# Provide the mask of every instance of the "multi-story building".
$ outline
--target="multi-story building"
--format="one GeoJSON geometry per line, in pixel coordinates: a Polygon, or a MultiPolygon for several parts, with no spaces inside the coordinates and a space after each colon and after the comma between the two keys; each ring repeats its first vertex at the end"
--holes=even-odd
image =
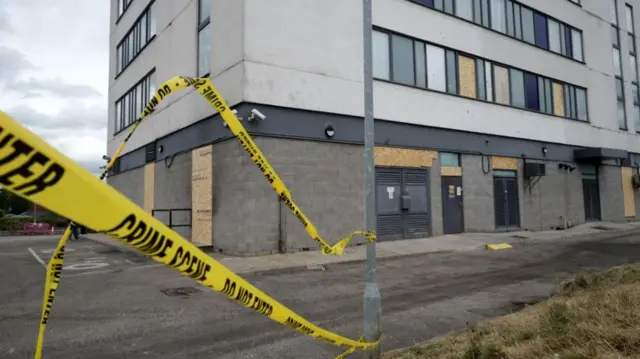
{"type": "MultiPolygon", "coordinates": [[[[639,16],[640,2],[631,0],[373,0],[373,8],[378,234],[381,241],[463,232],[561,228],[594,220],[617,221],[636,220],[639,202],[631,180],[640,160],[640,112],[634,20],[639,16]]],[[[364,187],[363,152],[363,53],[361,0],[271,0],[112,0],[108,151],[112,155],[156,86],[174,76],[210,76],[286,183],[298,203],[328,241],[334,242],[353,230],[362,228],[364,187]],[[249,121],[252,108],[260,111],[267,118],[249,121]]],[[[192,89],[170,95],[135,133],[107,182],[194,242],[228,253],[253,254],[316,248],[294,216],[289,213],[215,111],[192,89]]]]}

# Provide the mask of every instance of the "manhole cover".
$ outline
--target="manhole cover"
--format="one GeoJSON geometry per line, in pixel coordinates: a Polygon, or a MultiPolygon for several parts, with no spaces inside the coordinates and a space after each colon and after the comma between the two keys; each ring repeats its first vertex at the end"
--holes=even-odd
{"type": "Polygon", "coordinates": [[[171,297],[186,297],[200,292],[200,290],[195,287],[179,287],[175,288],[170,288],[162,290],[160,291],[164,294],[171,297]]]}
{"type": "Polygon", "coordinates": [[[529,237],[521,235],[512,235],[509,237],[513,238],[520,239],[528,239],[529,237]]]}

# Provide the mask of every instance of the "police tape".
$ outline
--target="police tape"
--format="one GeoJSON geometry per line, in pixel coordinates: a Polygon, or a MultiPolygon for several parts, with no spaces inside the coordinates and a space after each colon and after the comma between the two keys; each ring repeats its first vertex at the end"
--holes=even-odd
{"type": "MultiPolygon", "coordinates": [[[[141,251],[153,259],[171,267],[212,289],[220,292],[248,307],[299,332],[348,348],[344,355],[348,355],[357,349],[374,349],[380,341],[371,342],[349,339],[316,326],[256,288],[190,243],[173,232],[141,209],[137,207],[119,193],[84,170],[4,114],[0,112],[0,182],[8,190],[42,205],[76,222],[113,237],[141,251]]],[[[203,82],[198,91],[204,95],[211,92],[221,108],[228,108],[207,79],[173,78],[174,84],[179,84],[179,80],[192,85],[203,82]]],[[[59,262],[52,261],[53,272],[48,273],[54,285],[59,281],[64,251],[63,245],[57,252],[59,256],[54,256],[59,262]]],[[[159,93],[145,109],[145,117],[157,107],[159,93]]],[[[52,285],[45,284],[45,296],[56,295],[52,285]]],[[[51,306],[42,310],[48,315],[51,306]]],[[[345,245],[347,241],[343,240],[336,245],[345,245]]],[[[285,187],[280,193],[289,194],[285,187]]]]}
{"type": "Polygon", "coordinates": [[[191,86],[197,90],[203,98],[207,100],[218,112],[267,180],[278,195],[280,199],[297,219],[301,222],[309,236],[321,247],[323,254],[342,255],[350,240],[357,235],[363,235],[369,243],[375,241],[376,236],[374,231],[354,231],[331,247],[321,236],[315,226],[293,200],[291,194],[286,186],[238,119],[208,78],[194,78],[177,76],[161,84],[155,95],[144,109],[143,116],[151,114],[162,100],[173,93],[191,86]]]}
{"type": "MultiPolygon", "coordinates": [[[[62,270],[64,262],[64,252],[67,240],[71,234],[72,227],[76,225],[72,220],[67,227],[50,259],[46,269],[45,286],[37,341],[34,359],[41,359],[44,342],[44,336],[49,316],[51,312],[56,293],[62,274],[62,270]]],[[[149,114],[144,113],[134,124],[128,134],[117,149],[99,177],[100,181],[104,179],[129,140],[140,124],[149,114]]]]}

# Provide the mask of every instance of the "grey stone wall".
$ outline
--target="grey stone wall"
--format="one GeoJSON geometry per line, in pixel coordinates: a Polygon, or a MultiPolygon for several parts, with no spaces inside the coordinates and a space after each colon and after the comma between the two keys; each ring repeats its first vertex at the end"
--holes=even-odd
{"type": "MultiPolygon", "coordinates": [[[[154,168],[155,172],[154,196],[155,194],[154,209],[161,210],[191,209],[192,205],[191,189],[192,187],[191,181],[192,171],[191,150],[187,152],[176,156],[172,160],[170,158],[156,162],[154,168]]],[[[189,212],[183,211],[172,211],[172,224],[191,224],[189,212]]],[[[185,238],[191,240],[191,227],[176,227],[172,229],[185,238]]],[[[155,213],[155,217],[167,225],[169,224],[169,212],[160,211],[155,213]]]]}
{"type": "Polygon", "coordinates": [[[142,208],[144,199],[144,167],[138,167],[138,168],[107,177],[107,183],[142,208]]]}
{"type": "Polygon", "coordinates": [[[621,171],[620,167],[603,165],[603,166],[598,167],[598,176],[600,195],[602,221],[621,222],[627,221],[624,215],[624,206],[622,184],[621,171]]]}
{"type": "MultiPolygon", "coordinates": [[[[255,141],[288,187],[294,200],[316,227],[323,238],[332,245],[352,231],[363,229],[363,183],[362,146],[256,137],[255,141]]],[[[317,250],[317,246],[304,230],[302,224],[287,210],[282,212],[285,218],[281,221],[281,207],[276,194],[238,142],[234,140],[214,145],[214,247],[226,253],[239,254],[261,254],[278,252],[282,235],[286,251],[317,250]]],[[[351,243],[362,243],[364,239],[358,238],[351,243]]]]}
{"type": "MultiPolygon", "coordinates": [[[[465,230],[467,232],[495,232],[494,202],[493,195],[493,178],[491,172],[488,174],[483,173],[481,156],[461,154],[463,189],[463,207],[465,230]]],[[[490,165],[485,158],[485,168],[490,165]]]]}
{"type": "Polygon", "coordinates": [[[558,168],[558,162],[546,162],[546,175],[539,178],[528,179],[524,177],[524,161],[519,160],[519,186],[522,193],[520,197],[521,219],[521,228],[534,231],[555,229],[561,225],[561,216],[565,217],[573,226],[584,222],[584,206],[581,175],[577,164],[565,163],[576,168],[572,171],[558,168]]]}

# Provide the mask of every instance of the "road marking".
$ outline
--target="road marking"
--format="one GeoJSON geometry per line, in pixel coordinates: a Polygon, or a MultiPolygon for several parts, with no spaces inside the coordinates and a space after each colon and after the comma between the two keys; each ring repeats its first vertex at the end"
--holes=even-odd
{"type": "Polygon", "coordinates": [[[123,272],[132,270],[141,269],[151,268],[164,266],[164,264],[153,264],[149,265],[137,266],[136,267],[120,269],[99,270],[93,271],[89,271],[78,273],[67,274],[66,276],[68,277],[79,276],[91,275],[96,274],[102,274],[118,272],[123,272]]]}
{"type": "Polygon", "coordinates": [[[47,267],[46,263],[43,260],[33,249],[29,247],[28,250],[42,266],[46,269],[47,267]]]}

